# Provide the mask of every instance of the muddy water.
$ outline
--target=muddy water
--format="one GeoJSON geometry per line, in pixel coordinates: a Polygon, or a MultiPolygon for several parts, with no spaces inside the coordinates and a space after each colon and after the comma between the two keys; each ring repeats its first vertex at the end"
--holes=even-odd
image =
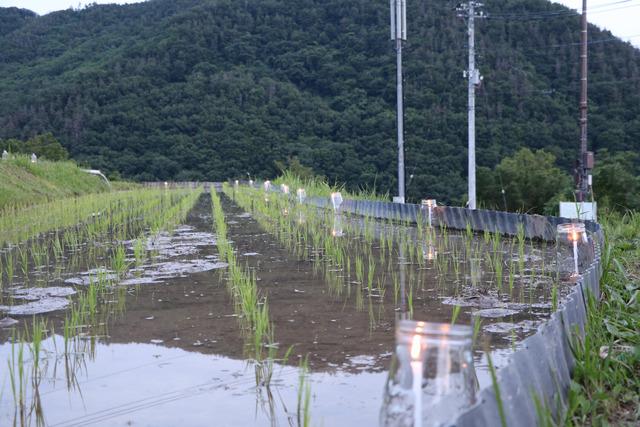
{"type": "MultiPolygon", "coordinates": [[[[42,379],[38,388],[46,425],[143,425],[156,426],[195,425],[297,425],[299,359],[309,355],[311,396],[310,412],[313,425],[376,425],[388,365],[393,348],[393,326],[402,304],[391,296],[358,300],[359,288],[346,286],[340,293],[330,283],[332,274],[314,267],[314,262],[295,256],[261,228],[252,217],[224,198],[228,235],[236,249],[239,261],[256,271],[260,292],[268,297],[270,317],[281,354],[293,345],[292,354],[287,362],[275,366],[271,387],[257,386],[253,366],[245,359],[246,352],[225,282],[224,265],[218,260],[208,195],[203,195],[183,226],[147,246],[149,260],[135,268],[122,282],[128,287],[124,297],[125,309],[108,319],[108,332],[96,342],[86,339],[86,347],[73,352],[72,363],[57,354],[64,345],[62,337],[53,335],[44,342],[42,379]]],[[[488,317],[475,358],[480,385],[489,383],[482,346],[495,348],[494,363],[501,365],[518,342],[548,310],[541,306],[518,310],[498,312],[495,318],[488,317]]],[[[426,269],[415,297],[414,318],[438,322],[450,322],[453,306],[441,303],[452,295],[438,287],[434,272],[426,269]]],[[[0,425],[12,425],[15,415],[12,393],[5,373],[1,375],[0,425]]],[[[74,271],[49,285],[71,290],[86,287],[86,274],[74,271]]],[[[0,329],[0,360],[7,360],[11,354],[10,329],[0,329]]],[[[61,310],[47,314],[58,331],[65,314],[61,310]]],[[[469,310],[463,307],[458,323],[470,322],[469,310]]],[[[400,266],[409,276],[416,266],[400,266]]],[[[11,316],[23,322],[24,317],[11,316]]]]}

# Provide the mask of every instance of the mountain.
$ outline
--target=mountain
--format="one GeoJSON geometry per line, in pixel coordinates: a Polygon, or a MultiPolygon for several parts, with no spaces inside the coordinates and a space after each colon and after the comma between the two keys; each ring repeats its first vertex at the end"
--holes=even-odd
{"type": "MultiPolygon", "coordinates": [[[[106,5],[56,12],[41,17],[16,8],[0,9],[0,138],[27,138],[50,131],[63,143],[74,159],[132,179],[218,180],[246,176],[268,177],[277,173],[276,163],[293,159],[334,181],[347,182],[350,187],[371,186],[393,193],[396,185],[395,90],[395,49],[389,38],[387,0],[152,0],[126,6],[106,5]]],[[[477,164],[491,167],[521,147],[546,150],[556,155],[559,165],[569,173],[579,146],[578,122],[580,17],[574,12],[543,0],[488,0],[483,8],[489,17],[476,22],[477,65],[485,79],[477,93],[477,164]]],[[[467,88],[462,73],[467,61],[466,25],[455,13],[456,2],[437,0],[408,1],[408,39],[403,51],[404,62],[406,166],[409,196],[459,201],[466,190],[467,88]]],[[[640,50],[590,25],[589,64],[589,145],[595,151],[605,148],[612,152],[640,150],[640,50]]]]}

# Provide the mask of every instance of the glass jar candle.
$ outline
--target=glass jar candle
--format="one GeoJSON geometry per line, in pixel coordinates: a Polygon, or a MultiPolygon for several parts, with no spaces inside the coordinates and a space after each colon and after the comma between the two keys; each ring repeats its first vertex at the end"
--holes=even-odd
{"type": "Polygon", "coordinates": [[[303,204],[306,198],[306,192],[304,188],[298,188],[296,193],[297,195],[298,203],[303,204]]]}
{"type": "Polygon", "coordinates": [[[334,211],[337,211],[340,207],[343,201],[343,200],[342,196],[340,192],[332,192],[330,196],[330,200],[334,211]]]}
{"type": "Polygon", "coordinates": [[[430,427],[444,425],[451,419],[452,415],[463,410],[475,403],[478,386],[473,364],[472,349],[472,329],[468,326],[422,322],[410,320],[400,320],[396,327],[396,347],[385,388],[383,403],[380,415],[380,425],[388,427],[430,427]]]}
{"type": "Polygon", "coordinates": [[[592,249],[586,232],[584,223],[566,223],[557,225],[556,244],[556,260],[557,276],[559,280],[574,280],[579,277],[582,271],[592,260],[592,249]]]}
{"type": "Polygon", "coordinates": [[[432,227],[433,210],[437,207],[437,203],[435,199],[423,199],[421,202],[421,206],[423,210],[426,210],[427,214],[427,223],[429,227],[432,227]]]}

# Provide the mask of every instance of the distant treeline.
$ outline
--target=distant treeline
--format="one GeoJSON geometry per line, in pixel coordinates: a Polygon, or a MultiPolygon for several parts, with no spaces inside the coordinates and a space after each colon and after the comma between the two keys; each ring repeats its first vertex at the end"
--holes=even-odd
{"type": "MultiPolygon", "coordinates": [[[[388,32],[388,2],[364,0],[213,0],[157,0],[124,6],[104,5],[58,12],[41,17],[16,9],[0,9],[0,137],[26,140],[51,130],[74,159],[128,179],[184,181],[276,176],[279,165],[295,162],[332,182],[345,182],[351,188],[366,187],[393,194],[396,187],[395,87],[395,54],[388,32]]],[[[577,110],[579,94],[579,17],[562,6],[542,0],[486,0],[484,9],[490,18],[477,21],[477,62],[484,79],[477,96],[477,151],[481,204],[504,207],[515,209],[532,207],[539,212],[550,198],[571,187],[570,174],[579,144],[577,110]],[[542,178],[550,194],[535,195],[513,183],[524,173],[554,166],[559,172],[542,178]]],[[[466,188],[467,91],[462,72],[466,67],[466,25],[454,12],[455,1],[408,1],[408,40],[404,49],[407,190],[410,201],[427,196],[451,203],[464,203],[466,188]]],[[[638,160],[627,153],[640,151],[640,51],[604,32],[590,26],[589,65],[589,145],[594,151],[609,150],[596,159],[602,170],[624,170],[625,177],[638,177],[638,160]]]]}
{"type": "Polygon", "coordinates": [[[69,155],[67,151],[55,137],[50,133],[46,133],[41,135],[38,135],[25,141],[21,141],[17,139],[12,139],[0,140],[0,152],[6,151],[11,154],[35,154],[48,160],[56,161],[68,159],[69,155]]]}

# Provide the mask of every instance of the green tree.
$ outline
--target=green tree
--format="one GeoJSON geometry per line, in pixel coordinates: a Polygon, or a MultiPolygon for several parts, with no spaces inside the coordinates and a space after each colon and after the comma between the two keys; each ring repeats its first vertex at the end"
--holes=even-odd
{"type": "Polygon", "coordinates": [[[488,207],[503,209],[505,204],[508,211],[522,211],[541,214],[545,212],[545,205],[558,194],[565,193],[571,184],[571,178],[556,165],[556,160],[554,155],[543,150],[538,150],[534,152],[527,148],[522,148],[510,157],[505,157],[492,171],[487,168],[478,168],[478,194],[480,202],[488,207]]]}
{"type": "MultiPolygon", "coordinates": [[[[51,130],[74,159],[109,173],[118,170],[124,179],[192,179],[221,180],[239,176],[272,177],[279,172],[274,161],[294,158],[331,182],[344,182],[349,190],[374,185],[381,192],[395,193],[397,185],[395,54],[387,35],[388,9],[384,2],[365,0],[297,0],[295,9],[286,0],[156,0],[129,6],[104,5],[40,16],[16,9],[0,9],[0,137],[24,140],[51,130]]],[[[578,129],[575,112],[580,16],[564,7],[545,0],[491,0],[485,9],[498,18],[477,23],[478,66],[485,77],[477,96],[477,165],[493,170],[498,162],[523,147],[555,154],[559,167],[570,172],[575,157],[578,129]],[[550,17],[543,20],[518,20],[529,15],[550,17]]],[[[460,203],[466,187],[467,84],[455,74],[465,67],[465,25],[452,12],[448,1],[415,2],[407,2],[413,40],[405,50],[405,157],[408,200],[434,197],[445,203],[460,203]]],[[[589,144],[616,152],[640,150],[640,50],[591,25],[590,34],[589,144]]],[[[495,176],[490,202],[504,210],[499,176],[495,176]]],[[[515,201],[510,210],[523,207],[515,201]]],[[[638,175],[638,164],[631,174],[638,175]]]]}
{"type": "Polygon", "coordinates": [[[634,175],[634,163],[640,162],[640,157],[637,153],[627,152],[610,154],[605,150],[600,150],[597,154],[598,161],[594,170],[593,177],[594,194],[600,208],[615,210],[640,209],[640,176],[634,175]]]}
{"type": "Polygon", "coordinates": [[[37,135],[24,143],[24,150],[27,154],[30,152],[34,153],[40,157],[53,161],[66,160],[69,156],[68,152],[56,138],[50,132],[45,134],[37,135]]]}
{"type": "Polygon", "coordinates": [[[7,150],[8,152],[29,155],[34,153],[39,157],[53,161],[66,160],[69,156],[68,152],[56,138],[50,132],[44,134],[38,135],[25,141],[21,141],[16,139],[8,139],[4,141],[0,141],[0,149],[7,150]]]}

